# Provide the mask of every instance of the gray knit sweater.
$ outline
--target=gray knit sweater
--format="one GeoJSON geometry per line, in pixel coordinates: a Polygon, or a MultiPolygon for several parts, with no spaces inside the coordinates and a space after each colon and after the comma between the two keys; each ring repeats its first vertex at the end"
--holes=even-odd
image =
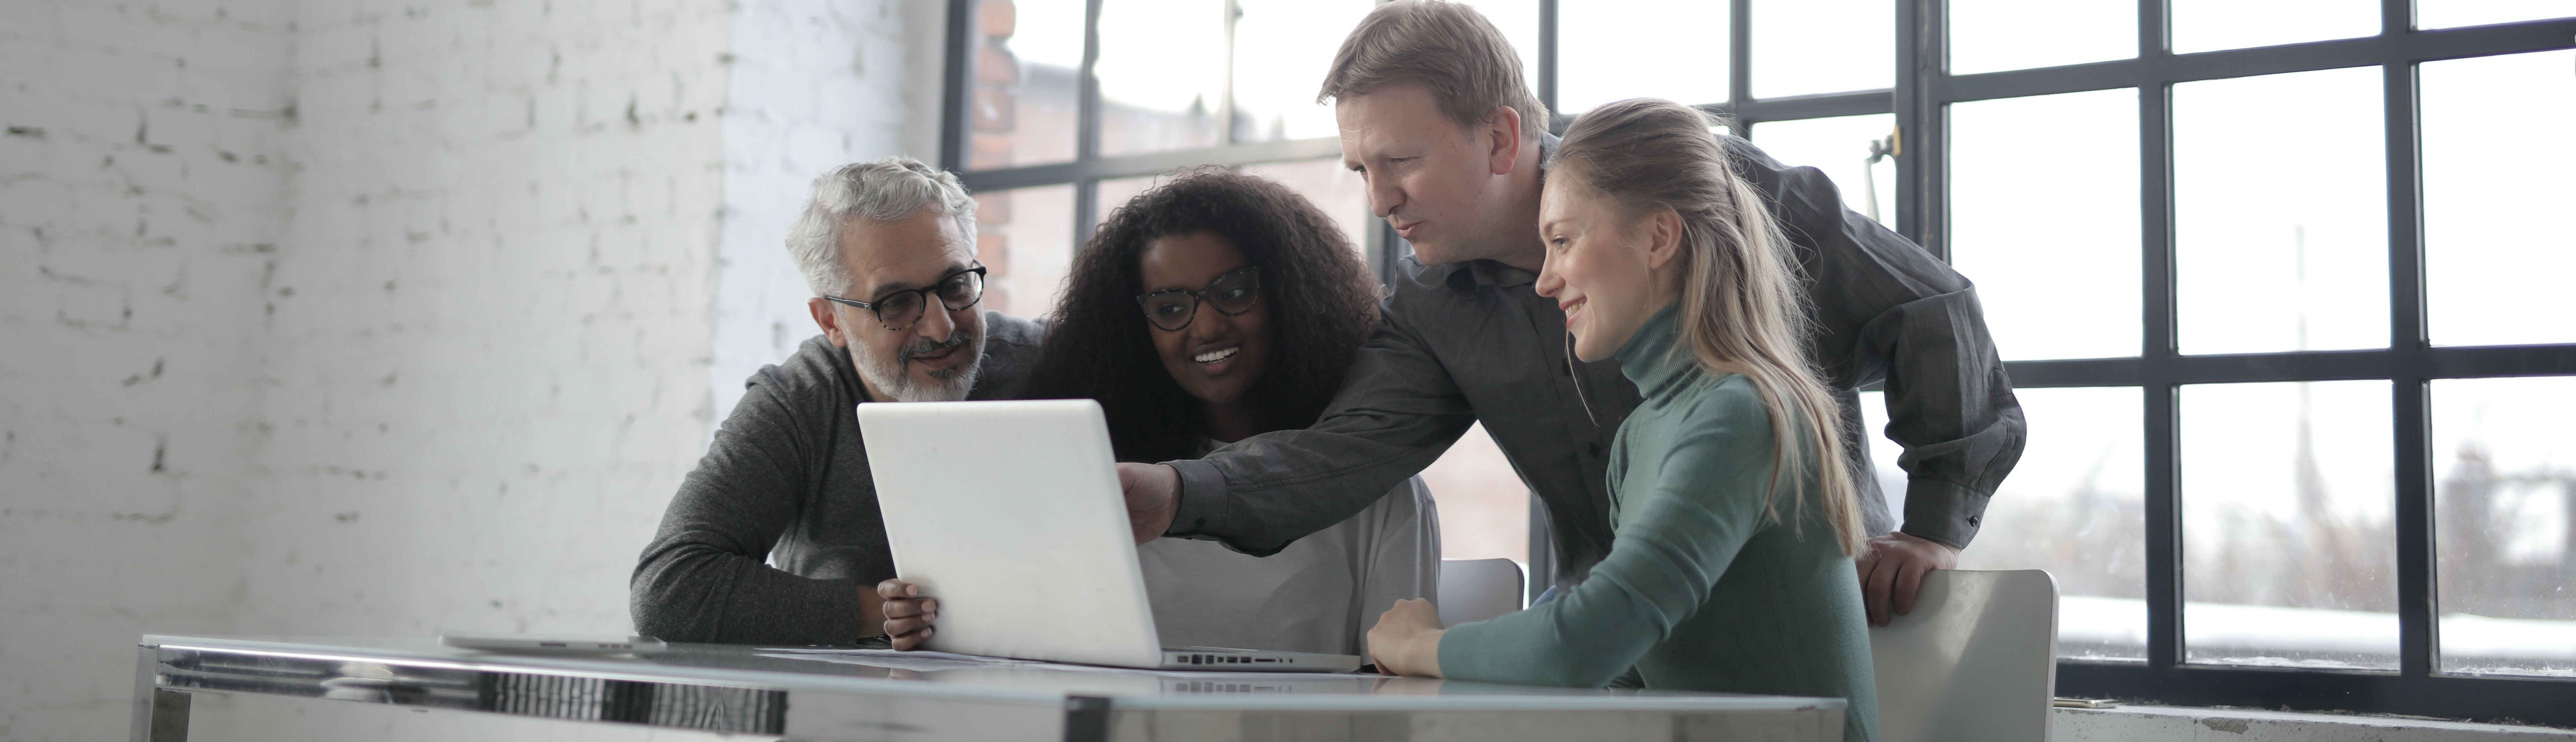
{"type": "MultiPolygon", "coordinates": [[[[746,394],[719,430],[697,468],[686,477],[630,579],[632,620],[638,633],[671,641],[759,644],[849,644],[859,638],[857,588],[895,575],[854,408],[868,397],[847,352],[817,335],[781,364],[762,368],[746,381],[746,394]]],[[[1040,324],[987,311],[987,340],[979,380],[969,399],[1008,399],[1023,383],[1043,337],[1040,324]]]]}

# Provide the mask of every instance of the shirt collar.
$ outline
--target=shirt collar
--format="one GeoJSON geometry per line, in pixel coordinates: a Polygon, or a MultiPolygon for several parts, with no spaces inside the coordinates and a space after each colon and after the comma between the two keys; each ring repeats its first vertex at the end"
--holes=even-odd
{"type": "Polygon", "coordinates": [[[1508,287],[1534,283],[1536,275],[1492,260],[1476,259],[1431,267],[1436,271],[1442,271],[1441,279],[1454,289],[1464,292],[1471,291],[1478,287],[1508,287]]]}

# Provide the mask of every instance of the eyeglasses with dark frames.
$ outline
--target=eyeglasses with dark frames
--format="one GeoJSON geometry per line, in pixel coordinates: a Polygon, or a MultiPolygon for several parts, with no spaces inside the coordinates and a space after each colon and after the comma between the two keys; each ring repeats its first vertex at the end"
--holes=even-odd
{"type": "Polygon", "coordinates": [[[1136,298],[1147,318],[1154,326],[1166,331],[1179,331],[1191,325],[1200,302],[1205,302],[1221,313],[1230,316],[1243,314],[1258,304],[1260,290],[1258,266],[1245,266],[1217,276],[1202,290],[1165,289],[1147,293],[1136,298]]]}
{"type": "Polygon", "coordinates": [[[987,268],[979,265],[946,275],[928,287],[890,291],[870,301],[860,301],[827,295],[822,297],[830,301],[871,311],[887,330],[899,332],[907,329],[921,318],[931,296],[935,293],[941,305],[951,312],[963,310],[979,304],[987,268]]]}

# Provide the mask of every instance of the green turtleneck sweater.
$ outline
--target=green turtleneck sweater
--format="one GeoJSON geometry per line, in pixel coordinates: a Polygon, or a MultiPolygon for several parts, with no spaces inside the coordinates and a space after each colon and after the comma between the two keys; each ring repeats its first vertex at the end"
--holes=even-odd
{"type": "Polygon", "coordinates": [[[1677,343],[1676,309],[1668,307],[1649,320],[1616,356],[1646,399],[1618,430],[1607,474],[1615,541],[1610,552],[1580,585],[1554,601],[1520,612],[1447,629],[1437,653],[1442,674],[1455,679],[1576,687],[1603,687],[1632,669],[1646,688],[1846,698],[1845,740],[1874,741],[1877,729],[1873,673],[1856,570],[1816,506],[1797,507],[1793,486],[1802,481],[1811,504],[1818,487],[1813,468],[1779,480],[1775,519],[1765,512],[1766,493],[1771,487],[1774,438],[1769,414],[1752,382],[1737,374],[1709,377],[1677,343]]]}

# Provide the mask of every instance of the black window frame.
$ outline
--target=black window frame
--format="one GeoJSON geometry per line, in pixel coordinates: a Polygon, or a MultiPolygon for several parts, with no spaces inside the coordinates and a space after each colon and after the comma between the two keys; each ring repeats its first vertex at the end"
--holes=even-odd
{"type": "MultiPolygon", "coordinates": [[[[2142,347],[2138,357],[2008,362],[2015,387],[2135,387],[2144,398],[2148,637],[2145,662],[2059,659],[2057,694],[2186,705],[2367,712],[2576,727],[2576,678],[2442,675],[2437,660],[2434,519],[2429,383],[2437,379],[2576,375],[2576,344],[2434,347],[2427,338],[2417,65],[2423,62],[2576,48],[2576,17],[2416,31],[2413,0],[2381,0],[2381,32],[2367,37],[2185,54],[2170,52],[2170,0],[2137,0],[2137,56],[2113,61],[1963,75],[1947,73],[1947,0],[1893,0],[1897,71],[1893,88],[1750,100],[1752,3],[1795,0],[1736,0],[1730,4],[1729,101],[1693,105],[1733,117],[1739,134],[1768,121],[1894,113],[1899,134],[1896,222],[1900,233],[1947,261],[1947,110],[1952,103],[2111,89],[2139,91],[2142,347]],[[2392,383],[2399,664],[2395,672],[2196,664],[2185,662],[2177,394],[2184,384],[2384,380],[2392,383]],[[2367,66],[2382,68],[2387,175],[2390,342],[2385,349],[2184,356],[2177,346],[2170,89],[2183,82],[2367,66]]],[[[1248,143],[1113,157],[1099,156],[1097,61],[1100,0],[1088,0],[1075,161],[978,171],[963,170],[973,0],[949,0],[941,161],[975,191],[1074,183],[1077,240],[1087,239],[1100,211],[1095,188],[1101,179],[1142,176],[1200,164],[1238,165],[1337,156],[1339,143],[1330,138],[1248,143]]],[[[1554,111],[1557,99],[1557,21],[1561,0],[1539,0],[1537,94],[1554,111]]],[[[1379,223],[1368,235],[1370,261],[1387,278],[1406,247],[1379,223]]],[[[1532,504],[1531,573],[1547,574],[1548,537],[1543,511],[1532,504]]],[[[1560,112],[1550,123],[1560,133],[1571,118],[1560,112]]]]}

